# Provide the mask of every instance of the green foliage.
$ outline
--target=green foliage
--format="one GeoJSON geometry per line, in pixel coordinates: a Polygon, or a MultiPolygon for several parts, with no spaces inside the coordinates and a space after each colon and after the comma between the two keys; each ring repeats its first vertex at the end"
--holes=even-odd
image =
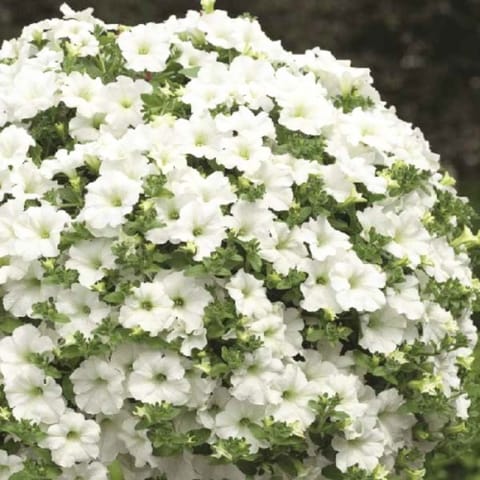
{"type": "Polygon", "coordinates": [[[477,215],[472,206],[467,202],[465,198],[456,196],[452,193],[446,190],[437,190],[437,201],[431,211],[431,215],[426,222],[426,227],[430,232],[441,236],[445,235],[450,238],[454,238],[461,234],[465,226],[471,226],[477,215]],[[450,220],[453,218],[456,220],[453,226],[450,220]]]}
{"type": "Polygon", "coordinates": [[[173,421],[176,417],[182,413],[182,408],[176,407],[166,403],[161,404],[137,406],[133,413],[141,419],[134,427],[138,430],[146,430],[156,455],[167,456],[179,454],[186,449],[193,449],[205,443],[210,433],[208,429],[201,428],[181,433],[176,431],[173,421]]]}
{"type": "Polygon", "coordinates": [[[324,152],[325,140],[320,136],[310,136],[301,132],[289,130],[281,125],[277,125],[277,142],[274,148],[275,153],[279,154],[288,153],[297,158],[311,160],[315,160],[322,164],[329,163],[328,155],[324,152]]]}
{"type": "Polygon", "coordinates": [[[466,389],[471,400],[470,417],[468,421],[454,429],[450,437],[444,440],[438,449],[427,457],[427,474],[424,480],[480,480],[480,459],[478,454],[480,450],[480,347],[477,346],[474,363],[466,378],[466,389]]]}
{"type": "Polygon", "coordinates": [[[334,100],[334,105],[338,108],[342,109],[344,113],[348,113],[352,111],[356,108],[360,108],[365,110],[374,106],[374,102],[368,97],[360,95],[355,87],[350,91],[336,96],[334,100]]]}
{"type": "Polygon", "coordinates": [[[335,203],[332,197],[329,196],[324,189],[324,181],[319,175],[309,175],[307,182],[294,187],[294,195],[296,203],[303,206],[303,208],[308,208],[308,214],[314,217],[321,215],[329,214],[334,209],[335,203]]]}
{"type": "Polygon", "coordinates": [[[388,192],[390,196],[395,196],[404,195],[420,187],[426,183],[430,177],[431,173],[427,171],[417,169],[414,165],[408,164],[402,161],[397,161],[389,168],[383,171],[382,175],[386,177],[389,181],[388,188],[388,192]]]}
{"type": "Polygon", "coordinates": [[[73,142],[68,133],[68,124],[70,120],[74,115],[75,111],[66,107],[65,105],[61,104],[59,106],[50,108],[37,114],[34,118],[30,120],[29,132],[35,140],[36,144],[30,148],[29,153],[34,163],[39,167],[43,160],[55,154],[57,149],[73,142]]]}
{"type": "Polygon", "coordinates": [[[424,292],[430,294],[434,298],[435,302],[439,303],[442,307],[448,310],[457,318],[461,316],[464,311],[471,307],[472,289],[462,284],[458,279],[451,278],[444,282],[440,283],[430,278],[424,292]]]}

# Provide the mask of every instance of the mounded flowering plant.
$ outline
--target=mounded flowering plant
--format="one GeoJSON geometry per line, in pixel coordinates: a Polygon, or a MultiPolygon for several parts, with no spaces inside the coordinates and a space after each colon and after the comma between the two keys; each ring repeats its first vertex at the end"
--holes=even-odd
{"type": "Polygon", "coordinates": [[[294,55],[267,37],[250,16],[234,18],[205,1],[202,12],[189,11],[185,17],[130,27],[103,24],[89,9],[77,13],[63,5],[63,19],[50,19],[26,27],[18,39],[4,42],[0,52],[0,261],[1,304],[0,373],[0,479],[172,480],[421,479],[425,454],[465,429],[469,403],[463,389],[477,335],[470,316],[476,308],[478,287],[467,250],[479,243],[469,228],[473,213],[465,199],[457,196],[452,178],[443,172],[420,131],[402,120],[379,98],[367,69],[355,68],[318,48],[294,55]]]}

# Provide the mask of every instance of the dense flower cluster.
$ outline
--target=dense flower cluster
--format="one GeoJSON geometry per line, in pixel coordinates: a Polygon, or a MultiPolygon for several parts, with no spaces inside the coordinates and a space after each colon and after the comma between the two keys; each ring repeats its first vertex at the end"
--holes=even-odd
{"type": "Polygon", "coordinates": [[[423,458],[439,441],[462,430],[469,403],[461,384],[470,365],[477,334],[471,320],[479,288],[466,250],[478,241],[469,228],[473,211],[457,193],[419,130],[402,121],[379,98],[367,69],[355,68],[318,48],[294,55],[266,36],[254,18],[232,18],[206,1],[203,12],[189,11],[186,17],[131,27],[107,25],[93,17],[90,8],[78,13],[63,5],[64,18],[43,21],[25,28],[20,38],[5,42],[0,51],[0,275],[1,290],[0,353],[0,479],[127,479],[208,480],[335,479],[368,480],[422,478],[423,458]]]}

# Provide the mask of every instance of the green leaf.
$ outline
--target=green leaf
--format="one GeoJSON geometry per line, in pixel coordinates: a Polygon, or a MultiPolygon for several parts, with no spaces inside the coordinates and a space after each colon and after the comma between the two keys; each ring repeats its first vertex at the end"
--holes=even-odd
{"type": "Polygon", "coordinates": [[[179,73],[191,79],[197,77],[200,67],[196,66],[197,67],[184,68],[179,71],[179,73]]]}
{"type": "Polygon", "coordinates": [[[125,299],[125,293],[121,291],[116,291],[107,294],[103,297],[103,301],[114,305],[118,305],[122,303],[125,299]]]}
{"type": "Polygon", "coordinates": [[[334,104],[337,108],[341,108],[344,113],[348,113],[352,111],[356,108],[361,108],[362,110],[366,110],[374,106],[373,100],[368,97],[363,96],[359,94],[357,89],[355,87],[349,92],[341,95],[337,95],[334,99],[334,104]]]}
{"type": "Polygon", "coordinates": [[[115,459],[115,461],[111,463],[108,467],[108,472],[109,480],[124,480],[123,470],[119,461],[115,459]]]}

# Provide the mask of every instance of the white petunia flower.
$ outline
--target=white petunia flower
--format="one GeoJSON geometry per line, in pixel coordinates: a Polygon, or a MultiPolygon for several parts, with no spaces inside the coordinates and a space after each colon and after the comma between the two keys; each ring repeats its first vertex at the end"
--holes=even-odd
{"type": "Polygon", "coordinates": [[[285,68],[280,68],[276,74],[276,81],[274,87],[275,97],[281,108],[280,112],[279,123],[291,130],[297,130],[309,135],[319,135],[324,127],[335,123],[337,114],[335,109],[332,104],[325,96],[325,90],[321,85],[316,83],[313,74],[302,75],[294,75],[285,68]]]}
{"type": "Polygon", "coordinates": [[[152,352],[140,354],[133,364],[133,371],[130,375],[128,381],[128,390],[132,397],[145,403],[157,403],[166,402],[176,405],[182,405],[188,402],[190,390],[190,384],[184,377],[185,370],[180,361],[179,357],[173,354],[165,354],[152,352]]]}
{"type": "Polygon", "coordinates": [[[334,369],[328,367],[323,369],[325,373],[325,377],[316,382],[317,390],[330,396],[337,396],[339,401],[335,408],[337,411],[346,413],[353,418],[362,418],[366,413],[369,407],[367,403],[362,402],[360,398],[363,389],[365,388],[359,377],[353,374],[339,373],[334,369]]]}
{"type": "Polygon", "coordinates": [[[150,138],[143,138],[142,125],[134,129],[128,129],[127,132],[118,139],[112,136],[105,134],[102,139],[100,147],[102,151],[99,155],[101,162],[99,168],[99,174],[107,179],[109,175],[121,173],[130,179],[137,182],[141,182],[147,175],[156,173],[156,169],[151,165],[143,153],[150,145],[150,138]]]}
{"type": "Polygon", "coordinates": [[[27,159],[27,151],[36,143],[26,129],[13,125],[11,125],[1,130],[0,135],[0,165],[3,170],[12,167],[16,168],[23,164],[27,159]]]}
{"type": "Polygon", "coordinates": [[[262,344],[273,352],[276,357],[282,357],[295,354],[293,352],[293,348],[286,340],[286,326],[283,315],[283,310],[274,305],[269,312],[249,322],[246,327],[249,332],[262,340],[262,344]]]}
{"type": "Polygon", "coordinates": [[[79,283],[85,287],[89,287],[99,280],[104,277],[106,269],[114,268],[115,262],[115,257],[111,250],[112,242],[106,239],[94,239],[90,240],[83,240],[78,242],[71,246],[68,252],[68,258],[65,263],[65,267],[78,271],[79,275],[79,283]]]}
{"type": "Polygon", "coordinates": [[[165,69],[166,62],[170,54],[170,45],[168,31],[161,25],[151,23],[144,25],[139,25],[121,33],[118,38],[117,42],[126,61],[127,68],[137,71],[141,71],[160,72],[165,69]]]}
{"type": "Polygon", "coordinates": [[[260,246],[259,255],[264,259],[272,263],[275,270],[282,275],[287,275],[290,269],[299,266],[303,258],[307,256],[307,251],[302,241],[301,230],[297,227],[290,229],[285,223],[276,221],[269,226],[269,235],[259,239],[260,246]]]}
{"type": "Polygon", "coordinates": [[[244,480],[246,475],[237,467],[233,465],[215,465],[208,461],[204,456],[196,455],[194,459],[194,466],[195,470],[199,476],[199,478],[207,478],[211,480],[222,480],[226,479],[233,480],[244,480]]]}
{"type": "Polygon", "coordinates": [[[178,57],[177,62],[181,64],[185,69],[190,69],[199,68],[203,65],[216,62],[218,57],[218,53],[214,51],[210,52],[207,52],[194,47],[191,42],[187,41],[181,41],[177,39],[174,39],[174,44],[181,52],[180,56],[178,57]]]}
{"type": "Polygon", "coordinates": [[[323,261],[317,261],[306,259],[300,264],[299,269],[307,273],[309,277],[300,285],[300,290],[303,296],[300,306],[305,310],[310,312],[314,312],[321,309],[326,309],[337,313],[342,310],[336,298],[336,291],[332,285],[332,281],[330,275],[336,263],[334,259],[331,257],[323,261]]]}
{"type": "Polygon", "coordinates": [[[249,109],[243,106],[240,106],[239,110],[228,116],[220,114],[215,117],[216,126],[218,130],[224,133],[228,133],[233,134],[234,132],[246,138],[250,138],[253,140],[266,137],[274,139],[276,135],[274,124],[269,116],[266,112],[262,112],[255,114],[249,109]]]}
{"type": "Polygon", "coordinates": [[[446,397],[451,397],[453,392],[457,390],[460,387],[461,381],[458,370],[458,366],[457,362],[462,355],[462,349],[452,351],[439,353],[439,355],[433,358],[433,362],[434,366],[433,370],[434,374],[440,376],[443,391],[446,397]]]}
{"type": "Polygon", "coordinates": [[[233,94],[240,105],[244,104],[254,110],[262,109],[266,112],[270,112],[274,105],[271,98],[271,86],[275,79],[275,71],[270,62],[260,58],[255,59],[248,55],[238,55],[232,60],[229,70],[229,78],[234,92],[233,94]]]}
{"type": "Polygon", "coordinates": [[[283,370],[284,366],[281,360],[273,356],[273,352],[267,348],[260,348],[254,354],[248,353],[245,356],[244,365],[233,372],[230,381],[232,385],[231,393],[237,399],[243,401],[247,401],[255,405],[266,405],[270,403],[279,403],[281,400],[281,395],[279,391],[272,386],[276,378],[283,370]]]}
{"type": "Polygon", "coordinates": [[[123,404],[125,395],[124,386],[125,375],[123,371],[115,366],[98,357],[90,357],[81,363],[79,367],[70,375],[70,380],[72,381],[76,404],[85,412],[91,414],[101,413],[111,415],[119,412],[123,404]]]}
{"type": "Polygon", "coordinates": [[[217,436],[221,438],[243,438],[248,442],[251,453],[256,453],[259,449],[268,446],[266,441],[258,439],[249,428],[249,424],[261,425],[262,420],[266,417],[264,406],[253,405],[245,401],[241,402],[235,399],[231,399],[215,417],[215,422],[214,431],[217,436]]]}
{"type": "Polygon", "coordinates": [[[201,115],[223,103],[231,103],[232,99],[232,85],[229,73],[228,68],[225,64],[218,62],[211,62],[200,69],[197,76],[186,84],[181,100],[185,103],[190,105],[193,113],[201,115]]]}
{"type": "Polygon", "coordinates": [[[10,256],[14,251],[16,236],[14,230],[14,226],[17,222],[19,217],[24,213],[24,202],[17,200],[8,200],[0,206],[0,256],[10,256]]]}
{"type": "Polygon", "coordinates": [[[212,12],[204,15],[203,14],[198,25],[198,28],[205,33],[206,40],[213,45],[219,47],[228,49],[229,48],[233,48],[235,42],[234,37],[235,28],[239,25],[239,19],[230,18],[226,12],[221,10],[216,10],[212,12]]]}
{"type": "Polygon", "coordinates": [[[136,418],[130,416],[123,421],[120,432],[117,437],[123,442],[127,450],[135,459],[135,467],[142,467],[151,462],[153,449],[150,441],[147,436],[147,431],[136,429],[136,424],[140,421],[136,418]]]}
{"type": "Polygon", "coordinates": [[[373,407],[378,418],[378,425],[384,437],[387,453],[390,451],[394,452],[403,447],[410,444],[412,439],[411,428],[415,425],[416,421],[415,416],[410,413],[402,412],[401,408],[405,403],[404,397],[398,393],[396,389],[392,388],[384,391],[379,394],[373,402],[373,407]]]}
{"type": "Polygon", "coordinates": [[[169,298],[160,282],[155,282],[151,283],[143,283],[132,291],[133,295],[127,298],[119,313],[119,321],[124,327],[131,328],[139,327],[153,335],[158,335],[161,331],[169,328],[175,319],[171,316],[171,310],[175,303],[169,298]]]}
{"type": "Polygon", "coordinates": [[[437,345],[441,342],[446,335],[455,333],[458,329],[458,326],[454,320],[450,312],[444,309],[438,304],[430,302],[426,304],[426,310],[424,315],[422,318],[422,333],[421,338],[423,342],[427,343],[432,342],[437,345]]]}
{"type": "Polygon", "coordinates": [[[88,339],[91,335],[93,330],[100,324],[103,319],[107,318],[110,313],[110,307],[105,303],[100,301],[97,293],[91,291],[79,284],[73,284],[69,290],[61,290],[58,294],[56,300],[56,308],[58,312],[64,314],[69,318],[69,322],[57,325],[56,329],[62,337],[66,338],[72,336],[75,332],[79,331],[88,339]]]}
{"type": "Polygon", "coordinates": [[[122,454],[127,453],[127,449],[123,441],[120,437],[123,423],[126,419],[131,418],[129,413],[125,409],[121,409],[118,414],[110,415],[97,415],[95,419],[100,427],[101,431],[99,443],[99,460],[105,464],[112,462],[122,454]]]}
{"type": "Polygon", "coordinates": [[[36,260],[28,263],[28,269],[21,279],[8,281],[4,286],[5,293],[3,299],[3,304],[4,308],[17,317],[29,316],[33,316],[33,305],[37,303],[46,301],[50,298],[55,296],[58,290],[58,286],[44,281],[44,270],[36,260]]]}
{"type": "Polygon", "coordinates": [[[105,465],[97,461],[96,462],[86,463],[80,463],[72,466],[72,467],[63,469],[61,475],[57,478],[60,480],[108,480],[109,476],[107,468],[105,465]]]}
{"type": "Polygon", "coordinates": [[[83,415],[68,410],[60,416],[59,422],[49,426],[46,430],[46,437],[38,443],[43,448],[48,448],[51,452],[53,461],[58,465],[65,467],[71,467],[77,462],[83,462],[97,458],[99,452],[98,443],[100,435],[100,429],[96,422],[92,420],[87,420],[83,415]]]}
{"type": "Polygon", "coordinates": [[[34,260],[40,256],[49,257],[57,256],[59,252],[58,247],[60,240],[60,236],[63,230],[70,221],[70,217],[65,211],[57,210],[53,207],[48,205],[37,207],[28,208],[13,226],[15,235],[18,240],[14,243],[16,254],[28,261],[34,260]]]}
{"type": "Polygon", "coordinates": [[[202,176],[197,170],[188,170],[189,174],[184,178],[179,179],[179,181],[172,180],[172,188],[175,192],[175,196],[190,201],[200,201],[204,203],[218,206],[231,204],[235,202],[237,198],[228,179],[225,175],[218,171],[211,174],[206,177],[202,176]]]}
{"type": "Polygon", "coordinates": [[[302,234],[305,242],[308,244],[313,260],[323,261],[328,257],[335,254],[340,251],[350,249],[351,245],[346,234],[337,230],[332,227],[326,217],[318,217],[315,219],[311,219],[307,222],[301,225],[302,234]]]}
{"type": "Polygon", "coordinates": [[[320,165],[320,174],[324,183],[325,192],[332,196],[336,201],[341,203],[346,201],[351,198],[357,198],[358,196],[354,183],[345,173],[337,163],[326,165],[320,165]]]}
{"type": "Polygon", "coordinates": [[[387,288],[386,292],[387,304],[398,313],[404,315],[410,320],[417,320],[421,318],[425,312],[425,306],[420,297],[418,289],[419,280],[415,276],[411,275],[406,275],[404,281],[391,287],[387,288]]]}
{"type": "Polygon", "coordinates": [[[142,113],[143,103],[141,95],[151,93],[152,87],[148,82],[139,79],[134,80],[126,76],[118,76],[115,81],[106,85],[102,104],[102,111],[107,112],[105,119],[107,124],[118,134],[124,133],[129,126],[136,126],[142,123],[142,113]]]}
{"type": "Polygon", "coordinates": [[[32,366],[25,366],[16,370],[14,374],[5,376],[5,383],[4,390],[8,403],[12,409],[13,416],[17,419],[26,419],[37,423],[52,424],[58,422],[60,415],[62,415],[66,408],[65,402],[62,395],[62,388],[50,377],[46,377],[44,373],[39,368],[32,366]]]}
{"type": "Polygon", "coordinates": [[[36,354],[46,354],[51,352],[54,348],[54,344],[49,336],[44,335],[34,326],[30,324],[25,324],[15,329],[10,336],[3,337],[0,341],[0,370],[6,378],[16,374],[16,370],[20,367],[25,366],[30,366],[32,363],[32,357],[36,354]]]}
{"type": "Polygon", "coordinates": [[[257,136],[252,138],[247,136],[239,135],[224,138],[221,144],[221,149],[216,157],[216,161],[221,165],[230,170],[237,169],[243,172],[251,173],[257,170],[270,159],[271,151],[268,147],[264,146],[261,137],[257,136]]]}
{"type": "Polygon", "coordinates": [[[471,403],[471,401],[466,394],[462,394],[455,399],[455,404],[454,402],[457,417],[461,418],[462,419],[467,419],[469,415],[469,410],[471,403]]]}
{"type": "Polygon", "coordinates": [[[369,312],[377,310],[385,304],[385,296],[381,289],[385,286],[386,280],[386,275],[375,265],[362,263],[355,255],[349,254],[345,254],[341,261],[337,262],[333,268],[331,274],[331,284],[336,293],[336,299],[338,303],[343,310],[354,308],[359,311],[367,311],[369,312]]]}
{"type": "Polygon", "coordinates": [[[257,280],[253,275],[247,273],[241,268],[236,274],[232,276],[230,280],[225,286],[231,298],[234,300],[237,311],[244,315],[260,317],[271,310],[271,304],[266,295],[266,290],[261,280],[257,280]]]}
{"type": "Polygon", "coordinates": [[[360,318],[361,337],[358,343],[372,353],[377,352],[387,354],[391,353],[401,344],[404,339],[404,334],[407,327],[407,320],[404,316],[399,314],[389,307],[385,307],[373,313],[362,315],[360,318]]]}
{"type": "Polygon", "coordinates": [[[190,333],[203,327],[203,321],[204,309],[213,299],[210,293],[204,287],[202,283],[192,278],[186,277],[182,272],[170,271],[162,271],[157,274],[154,280],[162,285],[165,293],[172,303],[170,310],[170,315],[174,320],[184,326],[186,333],[190,333]]]}
{"type": "Polygon", "coordinates": [[[375,420],[370,417],[365,417],[364,419],[355,421],[345,432],[345,437],[335,436],[332,441],[333,448],[337,451],[336,460],[336,466],[342,472],[346,472],[349,467],[355,465],[370,472],[378,465],[380,459],[384,453],[384,438],[382,432],[378,429],[373,427],[375,420]]]}
{"type": "Polygon", "coordinates": [[[465,253],[456,254],[452,246],[449,245],[445,238],[435,238],[430,240],[428,254],[427,253],[428,260],[426,263],[425,270],[427,274],[433,276],[437,282],[445,282],[451,278],[458,279],[464,285],[471,286],[472,282],[472,273],[470,267],[470,261],[465,253]]]}
{"type": "Polygon", "coordinates": [[[375,160],[375,155],[370,153],[364,154],[350,154],[343,146],[338,149],[327,149],[328,153],[338,158],[336,164],[347,181],[354,184],[358,183],[362,183],[371,193],[382,194],[386,193],[387,187],[387,182],[385,178],[376,175],[376,169],[372,164],[375,160]]]}
{"type": "Polygon", "coordinates": [[[407,257],[415,268],[421,262],[421,257],[429,252],[429,243],[431,239],[427,231],[423,225],[418,211],[414,209],[405,210],[398,215],[390,211],[386,211],[380,207],[375,206],[358,213],[359,220],[367,234],[372,227],[379,233],[392,239],[385,247],[385,250],[389,252],[397,258],[407,257]]]}
{"type": "Polygon", "coordinates": [[[94,230],[117,227],[125,221],[125,215],[131,212],[134,206],[138,201],[142,188],[140,183],[129,178],[121,173],[111,173],[107,176],[101,176],[87,186],[88,191],[85,197],[85,205],[77,218],[80,218],[86,222],[87,226],[92,227],[94,230]]]}
{"type": "Polygon", "coordinates": [[[218,206],[209,204],[200,204],[192,202],[186,205],[180,210],[179,219],[171,233],[173,239],[177,242],[191,242],[195,249],[194,259],[199,260],[210,255],[221,243],[226,236],[226,223],[221,211],[218,206]]]}
{"type": "Polygon", "coordinates": [[[292,205],[294,199],[292,190],[293,180],[293,176],[289,167],[272,161],[263,161],[256,169],[251,172],[246,172],[245,176],[255,184],[264,186],[265,192],[260,201],[266,207],[276,211],[284,211],[289,209],[292,205]]]}
{"type": "Polygon", "coordinates": [[[146,232],[146,238],[151,242],[160,245],[168,242],[175,243],[181,242],[173,237],[179,220],[180,211],[185,205],[189,204],[192,200],[191,198],[185,195],[177,195],[171,198],[162,198],[157,200],[154,207],[157,213],[157,218],[161,225],[151,229],[146,232]]]}
{"type": "Polygon", "coordinates": [[[50,190],[58,188],[58,184],[54,181],[49,180],[44,172],[29,161],[28,161],[11,172],[8,181],[11,182],[11,192],[15,199],[22,201],[31,200],[41,200],[44,195],[50,190]]]}
{"type": "Polygon", "coordinates": [[[188,120],[184,119],[177,119],[174,125],[173,132],[176,144],[182,153],[192,155],[198,158],[204,157],[210,159],[216,158],[222,136],[217,130],[214,119],[208,114],[202,115],[197,115],[193,114],[188,120]]]}
{"type": "Polygon", "coordinates": [[[277,421],[289,423],[297,423],[302,431],[306,429],[315,420],[315,412],[309,407],[309,402],[315,399],[317,395],[316,389],[314,384],[308,381],[303,372],[297,365],[286,365],[281,375],[277,376],[272,384],[272,388],[279,392],[281,400],[276,404],[271,404],[267,406],[267,411],[277,421]]]}
{"type": "Polygon", "coordinates": [[[15,88],[11,90],[11,95],[6,100],[8,110],[11,114],[10,119],[17,121],[32,118],[39,112],[47,109],[55,105],[58,100],[57,94],[58,76],[52,71],[44,71],[34,65],[20,68],[14,78],[14,82],[15,88]],[[34,82],[31,81],[34,77],[34,82]]]}
{"type": "Polygon", "coordinates": [[[226,223],[236,234],[239,239],[246,241],[254,240],[258,237],[267,237],[269,226],[273,223],[274,219],[273,213],[260,201],[251,202],[240,200],[231,207],[231,216],[226,218],[226,223]]]}
{"type": "Polygon", "coordinates": [[[17,257],[5,256],[0,258],[0,284],[3,284],[10,280],[19,280],[23,278],[28,270],[28,262],[17,257]]]}
{"type": "Polygon", "coordinates": [[[79,114],[85,117],[91,117],[101,110],[100,102],[103,91],[103,85],[100,78],[93,78],[86,74],[74,71],[65,78],[62,88],[62,100],[69,108],[75,108],[79,114]]]}

